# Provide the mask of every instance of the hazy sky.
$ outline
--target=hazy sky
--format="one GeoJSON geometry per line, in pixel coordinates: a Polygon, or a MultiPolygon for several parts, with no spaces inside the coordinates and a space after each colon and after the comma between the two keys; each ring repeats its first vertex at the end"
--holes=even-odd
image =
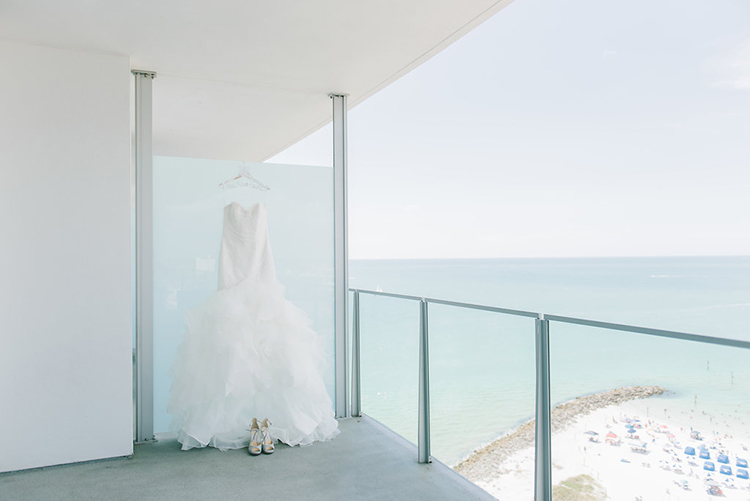
{"type": "MultiPolygon", "coordinates": [[[[635,0],[627,2],[604,0],[518,0],[431,60],[352,110],[349,115],[350,249],[351,258],[429,258],[692,255],[750,255],[750,2],[746,0],[635,0]]],[[[331,128],[327,127],[269,161],[273,162],[331,165],[331,128]]]]}

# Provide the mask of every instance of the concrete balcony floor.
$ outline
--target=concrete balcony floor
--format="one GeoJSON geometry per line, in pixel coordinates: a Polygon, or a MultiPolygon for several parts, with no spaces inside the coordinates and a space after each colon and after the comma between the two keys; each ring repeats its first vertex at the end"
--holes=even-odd
{"type": "Polygon", "coordinates": [[[268,500],[291,499],[330,500],[346,499],[369,500],[490,500],[494,498],[441,463],[421,465],[416,462],[416,447],[374,420],[366,417],[340,421],[341,434],[332,441],[302,448],[280,445],[274,454],[250,457],[246,449],[223,452],[210,448],[181,451],[176,439],[136,446],[132,457],[45,468],[0,475],[0,500],[156,500],[261,499],[268,500]]]}

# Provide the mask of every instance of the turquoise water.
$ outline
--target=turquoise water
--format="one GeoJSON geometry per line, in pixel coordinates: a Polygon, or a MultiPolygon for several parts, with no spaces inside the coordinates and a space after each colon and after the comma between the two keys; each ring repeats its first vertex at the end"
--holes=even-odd
{"type": "MultiPolygon", "coordinates": [[[[688,257],[684,258],[635,258],[351,261],[350,266],[350,287],[440,298],[716,336],[750,340],[750,257],[688,257]]],[[[436,305],[430,306],[432,444],[434,457],[451,464],[534,415],[534,320],[436,305]]],[[[668,395],[654,399],[654,407],[688,408],[713,414],[747,414],[750,424],[750,351],[556,323],[551,324],[552,398],[554,403],[612,388],[640,384],[658,384],[670,390],[668,395]]],[[[412,441],[416,438],[418,357],[418,304],[410,300],[361,296],[363,410],[412,441]]]]}

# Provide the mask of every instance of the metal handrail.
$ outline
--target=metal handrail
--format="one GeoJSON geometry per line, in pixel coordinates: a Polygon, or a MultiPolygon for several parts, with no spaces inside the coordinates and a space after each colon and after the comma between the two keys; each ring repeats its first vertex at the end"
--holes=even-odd
{"type": "Polygon", "coordinates": [[[746,349],[750,349],[750,342],[740,340],[702,335],[658,329],[634,326],[626,324],[622,324],[598,321],[555,315],[544,315],[547,320],[563,323],[576,324],[605,329],[643,334],[658,337],[670,338],[703,343],[717,345],[721,345],[746,349]]]}
{"type": "Polygon", "coordinates": [[[538,318],[539,314],[534,312],[496,307],[471,303],[460,302],[416,296],[361,289],[349,288],[350,292],[356,292],[373,295],[419,301],[423,300],[429,303],[446,305],[505,314],[533,318],[538,318]]]}
{"type": "Polygon", "coordinates": [[[429,334],[428,321],[428,307],[430,303],[498,313],[535,319],[536,375],[535,446],[535,501],[551,501],[552,496],[551,475],[552,462],[551,453],[550,346],[550,332],[549,325],[551,321],[681,340],[746,349],[750,349],[750,342],[746,341],[614,323],[489,306],[409,295],[351,288],[350,292],[354,292],[353,333],[353,349],[352,414],[358,416],[361,410],[360,369],[360,294],[379,296],[418,301],[420,305],[419,360],[418,455],[418,463],[430,462],[429,334]]]}
{"type": "Polygon", "coordinates": [[[531,318],[539,318],[562,323],[576,324],[605,329],[636,333],[660,337],[670,338],[703,343],[750,349],[750,341],[746,341],[674,331],[607,322],[521,310],[510,309],[470,303],[452,301],[408,295],[361,289],[349,288],[350,292],[355,292],[372,295],[420,301],[424,300],[428,303],[438,304],[486,311],[531,318]]]}

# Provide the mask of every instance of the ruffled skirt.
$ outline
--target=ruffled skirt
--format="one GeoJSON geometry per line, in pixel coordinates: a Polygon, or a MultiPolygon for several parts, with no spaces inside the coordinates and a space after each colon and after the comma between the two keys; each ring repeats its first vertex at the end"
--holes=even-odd
{"type": "Polygon", "coordinates": [[[309,327],[310,322],[304,312],[285,299],[281,284],[260,284],[245,280],[237,285],[220,291],[202,305],[188,313],[186,333],[179,347],[171,373],[173,381],[167,411],[174,416],[171,428],[177,434],[183,450],[210,445],[222,450],[246,447],[249,442],[249,426],[253,418],[268,418],[272,425],[268,428],[273,438],[291,446],[329,440],[339,433],[330,397],[325,387],[321,371],[324,361],[323,350],[318,337],[309,327]]]}

